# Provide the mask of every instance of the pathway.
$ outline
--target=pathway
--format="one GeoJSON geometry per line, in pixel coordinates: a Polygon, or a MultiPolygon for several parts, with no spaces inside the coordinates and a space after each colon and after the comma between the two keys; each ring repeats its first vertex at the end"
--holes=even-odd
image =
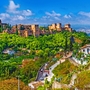
{"type": "MultiPolygon", "coordinates": [[[[51,80],[54,75],[52,71],[61,63],[65,62],[65,59],[71,57],[72,53],[68,53],[70,54],[67,54],[67,56],[63,56],[63,58],[58,61],[53,65],[49,68],[49,75],[47,77],[43,76],[43,72],[45,67],[45,64],[42,66],[38,72],[38,73],[37,77],[36,82],[40,81],[44,83],[45,78],[47,78],[48,81],[52,81],[51,80]]],[[[33,87],[32,83],[29,83],[29,86],[33,88],[33,87]]],[[[46,64],[48,64],[47,62],[46,64]]]]}

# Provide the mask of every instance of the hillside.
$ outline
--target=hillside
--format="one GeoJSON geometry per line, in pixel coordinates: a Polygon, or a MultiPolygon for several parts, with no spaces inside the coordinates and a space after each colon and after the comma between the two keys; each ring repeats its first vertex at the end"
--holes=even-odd
{"type": "MultiPolygon", "coordinates": [[[[20,75],[20,80],[27,84],[30,82],[35,80],[36,78],[37,73],[41,66],[46,63],[50,61],[58,55],[56,54],[64,53],[64,51],[71,51],[71,47],[74,50],[76,50],[87,43],[89,43],[88,38],[89,38],[88,35],[82,32],[68,32],[64,31],[64,32],[57,33],[55,34],[47,35],[36,37],[31,36],[26,38],[24,37],[19,36],[14,34],[0,34],[0,74],[0,79],[1,81],[4,80],[11,78],[15,78],[18,75],[20,75]],[[76,38],[81,41],[81,42],[82,43],[77,42],[73,41],[73,44],[70,40],[70,38],[73,36],[76,40],[76,38]],[[7,53],[3,53],[4,50],[8,50],[9,52],[14,51],[14,53],[12,54],[7,53]],[[24,62],[24,65],[23,62],[25,60],[27,60],[27,62],[24,62]],[[78,43],[79,43],[79,47],[78,44],[78,43]]],[[[59,59],[62,57],[57,57],[55,58],[59,59]]],[[[69,67],[74,69],[76,67],[69,67]]],[[[71,71],[66,70],[67,73],[71,71]]],[[[57,70],[57,74],[59,73],[57,70]]]]}

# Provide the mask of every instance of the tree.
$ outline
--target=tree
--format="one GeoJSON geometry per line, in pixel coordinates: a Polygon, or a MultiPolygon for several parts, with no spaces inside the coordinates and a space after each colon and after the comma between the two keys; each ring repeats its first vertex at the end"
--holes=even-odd
{"type": "Polygon", "coordinates": [[[84,58],[84,53],[80,52],[79,52],[77,56],[77,57],[81,62],[81,64],[83,64],[84,58]]]}
{"type": "Polygon", "coordinates": [[[73,43],[75,43],[74,37],[72,35],[70,38],[70,51],[74,50],[73,49],[73,43]]]}
{"type": "Polygon", "coordinates": [[[36,54],[37,56],[42,57],[43,57],[44,51],[42,50],[38,50],[36,54]]]}
{"type": "Polygon", "coordinates": [[[36,89],[39,90],[45,90],[44,86],[40,86],[36,89]]]}
{"type": "Polygon", "coordinates": [[[45,90],[48,90],[46,89],[50,87],[50,82],[46,79],[48,78],[45,79],[45,85],[44,83],[45,90]]]}
{"type": "Polygon", "coordinates": [[[90,62],[90,54],[87,54],[85,58],[84,57],[85,61],[90,62]]]}
{"type": "Polygon", "coordinates": [[[80,46],[76,41],[73,45],[73,56],[76,57],[78,56],[78,53],[80,49],[80,46]]]}
{"type": "Polygon", "coordinates": [[[16,35],[18,35],[17,23],[16,26],[16,35]]]}
{"type": "Polygon", "coordinates": [[[68,49],[67,40],[67,34],[65,37],[65,48],[64,49],[65,55],[66,57],[67,47],[68,49]]]}
{"type": "Polygon", "coordinates": [[[24,66],[21,70],[20,75],[22,80],[27,84],[30,82],[30,79],[34,78],[34,80],[37,74],[38,69],[39,69],[35,63],[37,63],[35,61],[31,60],[29,60],[28,64],[24,66]],[[32,69],[32,67],[33,67],[33,68],[32,69]]]}
{"type": "Polygon", "coordinates": [[[42,30],[45,28],[42,26],[39,27],[41,31],[42,30]]]}
{"type": "Polygon", "coordinates": [[[0,26],[0,33],[1,33],[3,29],[1,24],[0,26]]]}

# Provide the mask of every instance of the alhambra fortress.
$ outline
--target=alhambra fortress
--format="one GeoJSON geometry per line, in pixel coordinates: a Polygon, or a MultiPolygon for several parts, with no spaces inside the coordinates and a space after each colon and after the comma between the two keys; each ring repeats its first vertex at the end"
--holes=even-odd
{"type": "Polygon", "coordinates": [[[70,24],[66,24],[63,28],[61,24],[62,23],[55,23],[51,25],[48,26],[48,30],[45,30],[43,27],[42,31],[39,26],[40,25],[33,24],[35,25],[23,25],[21,24],[12,26],[10,30],[10,28],[7,28],[6,29],[5,27],[9,24],[5,23],[2,23],[1,19],[0,21],[0,25],[3,29],[4,28],[5,28],[5,29],[6,30],[3,30],[3,33],[6,33],[13,34],[17,32],[18,32],[18,35],[25,37],[32,36],[30,35],[36,36],[48,34],[52,34],[56,32],[60,32],[66,30],[72,32],[72,27],[71,29],[70,24]]]}

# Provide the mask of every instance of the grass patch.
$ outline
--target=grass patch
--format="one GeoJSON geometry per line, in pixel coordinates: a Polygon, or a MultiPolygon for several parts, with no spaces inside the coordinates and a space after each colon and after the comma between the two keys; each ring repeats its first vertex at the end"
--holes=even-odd
{"type": "Polygon", "coordinates": [[[86,70],[88,71],[81,71],[77,76],[77,78],[75,84],[76,87],[83,90],[86,90],[87,86],[88,85],[89,85],[89,89],[87,90],[90,90],[90,70],[86,70]]]}
{"type": "Polygon", "coordinates": [[[53,71],[53,72],[55,75],[57,79],[58,80],[62,82],[62,83],[69,84],[71,79],[72,75],[77,68],[77,67],[73,65],[73,64],[68,61],[70,60],[66,60],[65,62],[57,66],[53,71]]]}

